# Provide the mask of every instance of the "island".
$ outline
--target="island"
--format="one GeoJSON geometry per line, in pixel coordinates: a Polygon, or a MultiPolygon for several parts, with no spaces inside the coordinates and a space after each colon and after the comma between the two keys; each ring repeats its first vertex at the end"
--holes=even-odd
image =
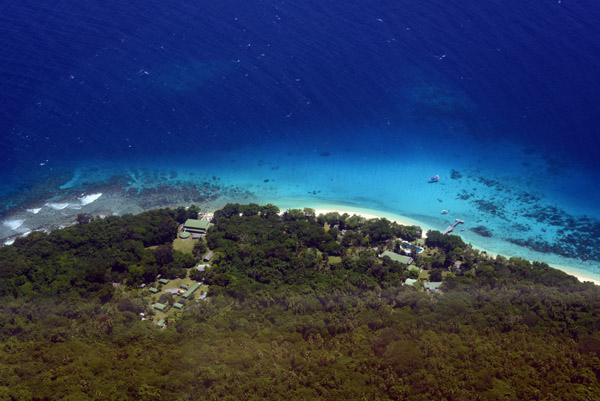
{"type": "Polygon", "coordinates": [[[271,204],[228,204],[208,216],[198,216],[198,207],[152,210],[140,214],[84,219],[77,225],[48,233],[34,232],[0,249],[0,367],[0,400],[227,400],[260,399],[314,400],[362,399],[399,400],[594,399],[600,391],[600,288],[539,262],[486,254],[466,243],[458,236],[377,218],[334,212],[318,214],[311,208],[283,210],[271,204]]]}

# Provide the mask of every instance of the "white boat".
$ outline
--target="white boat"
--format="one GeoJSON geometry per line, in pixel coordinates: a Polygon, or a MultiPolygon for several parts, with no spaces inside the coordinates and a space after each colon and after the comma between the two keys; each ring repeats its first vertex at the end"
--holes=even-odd
{"type": "Polygon", "coordinates": [[[429,178],[428,181],[429,183],[438,182],[440,178],[439,175],[436,174],[435,176],[429,178]]]}

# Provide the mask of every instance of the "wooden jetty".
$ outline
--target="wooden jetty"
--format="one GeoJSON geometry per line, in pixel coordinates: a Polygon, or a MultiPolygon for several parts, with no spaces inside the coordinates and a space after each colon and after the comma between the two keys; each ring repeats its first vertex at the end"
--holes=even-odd
{"type": "Polygon", "coordinates": [[[443,234],[446,234],[451,233],[458,224],[464,223],[464,220],[459,219],[455,219],[455,222],[446,228],[443,234]]]}

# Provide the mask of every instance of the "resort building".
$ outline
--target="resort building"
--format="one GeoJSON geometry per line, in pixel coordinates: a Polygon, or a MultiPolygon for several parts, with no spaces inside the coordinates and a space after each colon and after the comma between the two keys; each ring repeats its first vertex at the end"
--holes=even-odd
{"type": "Polygon", "coordinates": [[[161,278],[163,279],[159,279],[158,281],[159,283],[165,285],[163,284],[168,284],[169,280],[167,279],[161,278]]]}
{"type": "Polygon", "coordinates": [[[162,312],[166,311],[167,307],[168,306],[161,303],[156,303],[153,305],[154,309],[158,310],[162,312]]]}
{"type": "Polygon", "coordinates": [[[421,269],[417,266],[416,265],[412,265],[407,268],[411,271],[414,271],[418,273],[420,273],[421,269]]]}
{"type": "Polygon", "coordinates": [[[428,282],[424,283],[424,288],[429,291],[432,292],[438,292],[439,290],[439,288],[442,284],[442,282],[428,282]]]}
{"type": "Polygon", "coordinates": [[[396,252],[385,251],[378,256],[382,258],[386,256],[390,258],[392,260],[398,262],[407,266],[411,264],[413,262],[413,258],[395,253],[396,252]]]}
{"type": "Polygon", "coordinates": [[[204,256],[203,261],[208,262],[212,259],[213,255],[213,253],[211,250],[209,253],[204,256]]]}
{"type": "Polygon", "coordinates": [[[158,289],[154,287],[150,287],[149,290],[151,293],[155,293],[154,294],[159,292],[159,290],[158,289]]]}
{"type": "Polygon", "coordinates": [[[180,303],[176,302],[178,303],[174,303],[173,306],[175,308],[180,310],[182,309],[184,305],[180,303]]]}
{"type": "Polygon", "coordinates": [[[405,280],[404,284],[410,286],[414,286],[417,281],[419,281],[415,279],[411,279],[409,278],[405,280]]]}
{"type": "Polygon", "coordinates": [[[156,323],[159,328],[164,328],[165,326],[165,321],[166,320],[162,319],[160,320],[156,323]]]}
{"type": "Polygon", "coordinates": [[[182,296],[182,298],[186,299],[190,298],[193,294],[201,285],[200,283],[194,283],[182,296]]]}
{"type": "Polygon", "coordinates": [[[191,219],[187,219],[183,226],[183,231],[191,233],[202,234],[206,233],[207,231],[213,224],[207,221],[203,220],[191,219]]]}

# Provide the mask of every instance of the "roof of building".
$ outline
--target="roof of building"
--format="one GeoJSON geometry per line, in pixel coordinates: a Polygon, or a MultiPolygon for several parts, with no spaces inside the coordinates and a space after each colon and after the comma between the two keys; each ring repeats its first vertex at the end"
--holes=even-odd
{"type": "Polygon", "coordinates": [[[386,256],[390,257],[393,261],[396,261],[406,265],[410,265],[411,262],[412,264],[413,258],[396,253],[394,252],[386,251],[378,255],[382,258],[386,256]]]}
{"type": "Polygon", "coordinates": [[[442,284],[442,282],[425,282],[424,285],[425,289],[436,291],[442,284]]]}
{"type": "Polygon", "coordinates": [[[184,305],[183,304],[176,302],[178,303],[174,303],[173,306],[173,307],[178,309],[182,309],[184,305]]]}
{"type": "Polygon", "coordinates": [[[419,280],[413,279],[407,278],[409,279],[406,279],[404,284],[409,285],[413,285],[419,280]]]}
{"type": "Polygon", "coordinates": [[[160,319],[157,323],[157,326],[162,327],[166,326],[165,325],[165,321],[164,319],[160,319]]]}
{"type": "Polygon", "coordinates": [[[192,232],[205,232],[208,228],[212,226],[213,224],[208,221],[202,220],[192,219],[188,219],[184,224],[184,230],[192,232]]]}
{"type": "Polygon", "coordinates": [[[157,281],[161,284],[168,284],[169,280],[164,278],[160,279],[157,281]]]}
{"type": "Polygon", "coordinates": [[[182,239],[186,239],[189,238],[191,234],[188,232],[184,232],[186,231],[179,233],[179,237],[182,239]]]}
{"type": "Polygon", "coordinates": [[[166,309],[167,306],[161,303],[156,303],[152,306],[156,309],[162,311],[165,309],[166,309]]]}
{"type": "Polygon", "coordinates": [[[183,295],[182,293],[182,297],[187,299],[189,297],[202,285],[199,283],[194,283],[183,295]]]}
{"type": "Polygon", "coordinates": [[[204,261],[208,261],[212,259],[213,255],[213,252],[211,251],[209,251],[208,254],[205,255],[203,259],[204,261]]]}
{"type": "Polygon", "coordinates": [[[158,289],[154,287],[150,287],[149,290],[149,291],[153,293],[157,293],[158,291],[158,289]]]}

